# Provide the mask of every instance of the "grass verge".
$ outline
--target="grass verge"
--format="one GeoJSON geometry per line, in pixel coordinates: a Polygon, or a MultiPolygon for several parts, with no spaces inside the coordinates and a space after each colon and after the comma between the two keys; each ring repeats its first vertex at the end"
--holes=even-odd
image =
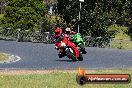
{"type": "MultiPolygon", "coordinates": [[[[0,86],[1,86],[0,88],[132,88],[132,83],[126,84],[88,84],[81,86],[76,83],[76,76],[77,72],[73,72],[72,71],[70,72],[64,71],[56,72],[58,71],[54,72],[44,73],[43,71],[39,71],[35,72],[36,71],[31,71],[32,72],[30,74],[21,73],[21,71],[12,71],[10,72],[10,71],[4,72],[0,71],[1,72],[0,75],[0,86]],[[12,74],[19,72],[18,73],[17,75],[15,74],[16,75],[11,75],[11,72],[12,72],[12,74]],[[6,73],[10,73],[10,74],[4,74],[6,73]]],[[[87,73],[98,74],[128,74],[132,75],[132,70],[96,70],[94,71],[87,71],[87,73]]],[[[25,70],[24,72],[26,72],[25,70]]],[[[28,72],[29,73],[30,71],[28,72]]]]}
{"type": "Polygon", "coordinates": [[[128,28],[127,27],[119,26],[111,26],[111,29],[114,30],[118,31],[115,36],[115,37],[112,41],[111,45],[113,45],[110,47],[114,48],[123,49],[129,50],[132,50],[132,42],[130,36],[128,36],[127,32],[128,34],[128,28]]]}
{"type": "Polygon", "coordinates": [[[3,53],[0,53],[0,61],[4,61],[8,59],[9,57],[9,56],[3,53]]]}
{"type": "Polygon", "coordinates": [[[122,33],[124,32],[119,32],[121,33],[117,33],[117,36],[116,34],[115,39],[113,39],[111,46],[112,44],[112,48],[124,49],[128,50],[132,50],[132,42],[130,38],[130,36],[127,36],[129,35],[122,33]]]}
{"type": "Polygon", "coordinates": [[[132,50],[132,41],[128,40],[118,39],[116,39],[112,41],[112,48],[124,49],[128,50],[132,50]]]}

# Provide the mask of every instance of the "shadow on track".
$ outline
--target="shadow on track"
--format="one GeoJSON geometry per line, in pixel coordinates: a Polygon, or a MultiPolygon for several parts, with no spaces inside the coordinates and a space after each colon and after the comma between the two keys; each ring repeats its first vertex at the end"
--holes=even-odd
{"type": "Polygon", "coordinates": [[[74,62],[76,61],[70,60],[57,60],[55,61],[66,62],[74,62]]]}

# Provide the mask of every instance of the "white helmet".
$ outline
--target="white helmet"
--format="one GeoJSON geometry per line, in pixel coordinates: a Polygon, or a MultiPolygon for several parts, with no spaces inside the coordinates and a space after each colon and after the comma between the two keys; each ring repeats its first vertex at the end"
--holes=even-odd
{"type": "Polygon", "coordinates": [[[71,29],[70,28],[66,28],[65,31],[71,31],[71,29]]]}

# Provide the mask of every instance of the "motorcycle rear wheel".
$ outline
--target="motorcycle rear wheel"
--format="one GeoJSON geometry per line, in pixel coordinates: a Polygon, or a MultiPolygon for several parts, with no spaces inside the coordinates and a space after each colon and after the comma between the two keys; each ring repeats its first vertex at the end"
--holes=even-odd
{"type": "Polygon", "coordinates": [[[83,61],[83,57],[82,54],[80,54],[78,60],[79,61],[83,61]]]}
{"type": "Polygon", "coordinates": [[[79,45],[79,47],[80,47],[83,54],[86,54],[87,52],[86,53],[84,45],[79,45]]]}

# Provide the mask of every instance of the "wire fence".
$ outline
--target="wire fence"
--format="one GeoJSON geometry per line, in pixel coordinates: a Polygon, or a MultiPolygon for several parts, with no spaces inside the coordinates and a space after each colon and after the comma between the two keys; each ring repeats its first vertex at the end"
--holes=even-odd
{"type": "Polygon", "coordinates": [[[110,45],[111,39],[110,39],[106,37],[96,37],[86,36],[84,37],[85,43],[85,45],[88,47],[102,47],[100,48],[110,47],[110,45]]]}
{"type": "MultiPolygon", "coordinates": [[[[0,40],[10,40],[20,42],[32,42],[36,43],[35,42],[39,43],[52,44],[54,39],[54,35],[52,33],[48,32],[43,32],[45,33],[39,32],[32,32],[27,30],[19,31],[21,30],[16,30],[8,28],[9,29],[0,29],[0,40]]],[[[96,37],[86,36],[84,37],[85,45],[85,46],[90,47],[101,47],[105,48],[106,47],[110,47],[111,45],[111,39],[110,39],[106,37],[96,37]]]]}
{"type": "Polygon", "coordinates": [[[43,32],[33,32],[26,30],[21,30],[23,31],[18,30],[14,30],[9,28],[7,29],[0,29],[0,40],[9,40],[21,42],[35,42],[40,43],[38,42],[47,43],[52,43],[53,41],[53,37],[51,33],[47,32],[41,33],[43,32]]]}

